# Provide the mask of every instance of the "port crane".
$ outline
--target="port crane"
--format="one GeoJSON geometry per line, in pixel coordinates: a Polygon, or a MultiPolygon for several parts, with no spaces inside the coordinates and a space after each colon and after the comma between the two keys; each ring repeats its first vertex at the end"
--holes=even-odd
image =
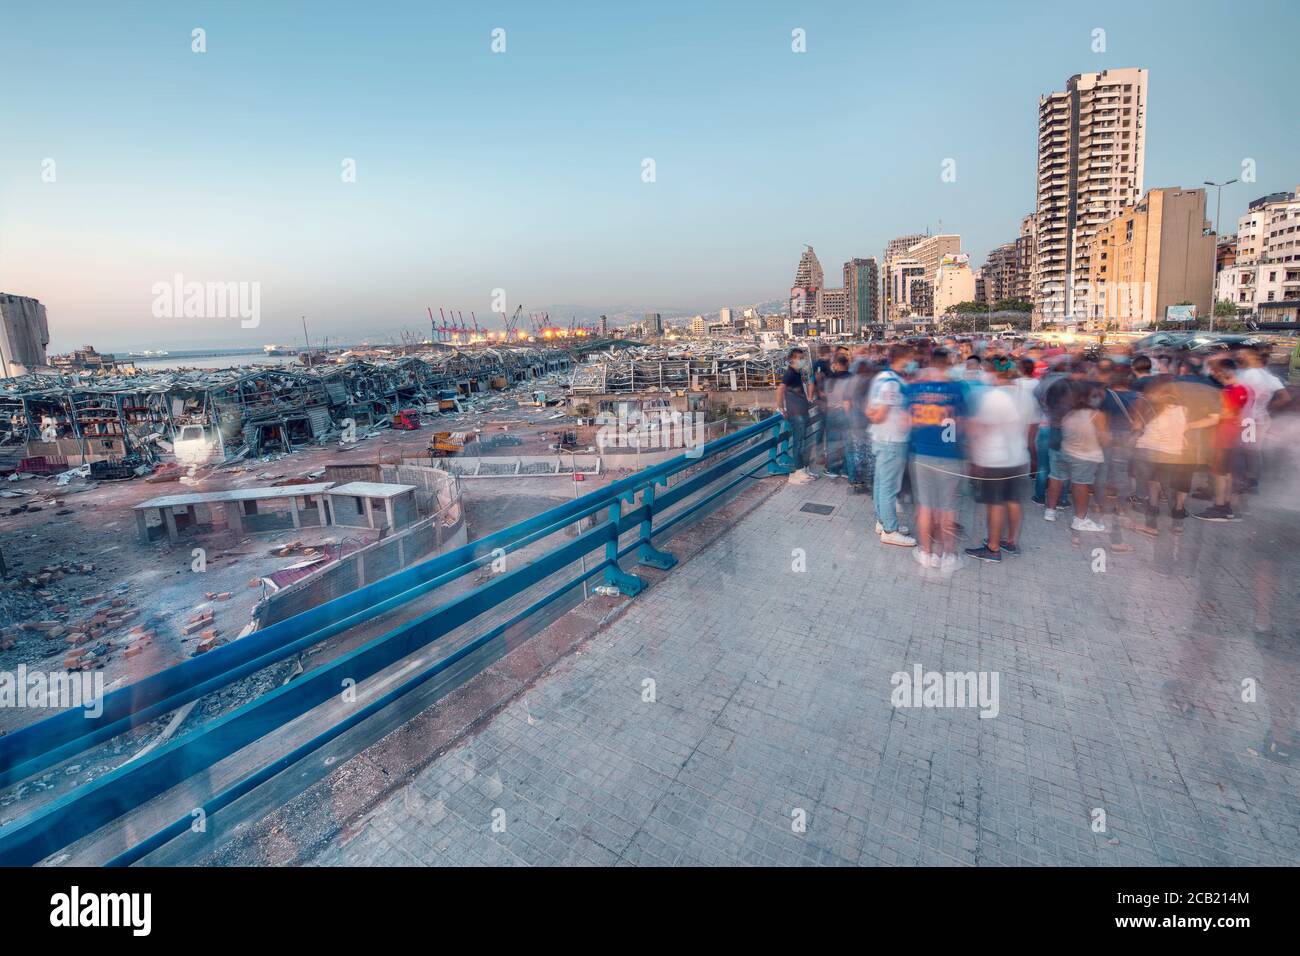
{"type": "Polygon", "coordinates": [[[505,339],[508,343],[514,335],[517,325],[522,314],[522,305],[520,304],[506,324],[505,331],[505,339]]]}

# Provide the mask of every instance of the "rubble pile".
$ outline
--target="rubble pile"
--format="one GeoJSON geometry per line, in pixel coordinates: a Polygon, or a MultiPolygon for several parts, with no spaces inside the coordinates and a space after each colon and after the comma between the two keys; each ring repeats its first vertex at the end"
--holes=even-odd
{"type": "Polygon", "coordinates": [[[745,390],[775,388],[786,365],[786,354],[780,350],[765,349],[751,344],[720,346],[716,343],[632,346],[607,350],[597,359],[577,366],[572,374],[571,391],[575,394],[612,394],[651,391],[745,390]]]}
{"type": "Polygon", "coordinates": [[[567,373],[576,360],[573,351],[556,348],[503,347],[482,349],[451,349],[393,359],[304,366],[251,366],[221,370],[171,370],[131,374],[74,372],[32,374],[0,380],[0,447],[23,445],[24,457],[13,465],[15,472],[48,475],[90,465],[89,477],[109,480],[148,475],[163,461],[184,465],[267,457],[391,426],[406,411],[459,414],[517,407],[518,397],[498,397],[507,389],[520,393],[527,385],[567,373]]]}

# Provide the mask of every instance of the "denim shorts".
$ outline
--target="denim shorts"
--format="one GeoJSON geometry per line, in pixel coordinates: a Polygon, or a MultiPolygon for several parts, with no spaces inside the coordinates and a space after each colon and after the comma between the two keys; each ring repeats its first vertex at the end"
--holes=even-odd
{"type": "Polygon", "coordinates": [[[1102,463],[1076,458],[1062,451],[1054,451],[1051,455],[1051,460],[1049,477],[1062,482],[1068,481],[1076,484],[1095,485],[1102,463]]]}

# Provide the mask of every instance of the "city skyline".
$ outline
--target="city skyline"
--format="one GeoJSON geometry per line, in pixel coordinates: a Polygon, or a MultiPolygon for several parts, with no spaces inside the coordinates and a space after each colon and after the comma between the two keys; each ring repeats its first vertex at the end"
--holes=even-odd
{"type": "Polygon", "coordinates": [[[1247,25],[1218,2],[1148,8],[1103,3],[1073,15],[1023,5],[982,20],[951,4],[919,24],[898,10],[794,10],[775,4],[705,10],[671,6],[663,18],[577,6],[555,13],[508,5],[486,13],[396,7],[358,26],[342,19],[343,6],[300,12],[169,7],[125,25],[85,4],[51,17],[9,11],[0,47],[22,59],[3,108],[10,128],[23,130],[0,159],[0,288],[41,300],[49,310],[54,352],[87,342],[118,348],[247,345],[298,338],[303,313],[317,338],[375,338],[425,326],[427,305],[490,315],[494,289],[505,289],[506,313],[564,302],[589,311],[691,313],[784,298],[792,260],[809,243],[833,272],[855,257],[881,257],[890,238],[909,233],[958,233],[974,267],[1018,234],[1021,217],[1033,210],[1038,101],[1077,73],[1138,66],[1150,73],[1145,188],[1200,186],[1202,180],[1239,178],[1251,159],[1257,179],[1223,190],[1224,233],[1259,196],[1293,189],[1298,133],[1286,122],[1286,31],[1258,31],[1252,24],[1295,16],[1286,4],[1271,4],[1247,25]],[[176,274],[201,281],[260,283],[260,324],[160,321],[150,314],[151,288],[176,274]],[[1245,72],[1204,48],[1203,26],[1212,19],[1224,54],[1250,46],[1260,66],[1245,72]],[[793,115],[801,127],[834,130],[833,147],[787,133],[793,115]],[[119,49],[120,72],[101,69],[103,44],[119,49]],[[192,52],[192,29],[203,28],[207,52],[192,52]],[[496,28],[505,29],[503,53],[490,50],[496,28]],[[340,179],[352,159],[355,182],[340,179]]]}

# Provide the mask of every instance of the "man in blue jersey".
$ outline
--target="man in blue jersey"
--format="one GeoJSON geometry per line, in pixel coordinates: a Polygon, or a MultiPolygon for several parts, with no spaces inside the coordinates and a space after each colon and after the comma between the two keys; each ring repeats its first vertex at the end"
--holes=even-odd
{"type": "Polygon", "coordinates": [[[947,354],[940,348],[934,352],[931,366],[923,370],[917,381],[904,385],[903,398],[910,425],[908,438],[912,460],[912,485],[917,504],[917,561],[924,566],[951,572],[959,568],[956,534],[956,507],[960,483],[965,474],[964,453],[964,436],[967,411],[965,386],[946,377],[947,354]]]}

